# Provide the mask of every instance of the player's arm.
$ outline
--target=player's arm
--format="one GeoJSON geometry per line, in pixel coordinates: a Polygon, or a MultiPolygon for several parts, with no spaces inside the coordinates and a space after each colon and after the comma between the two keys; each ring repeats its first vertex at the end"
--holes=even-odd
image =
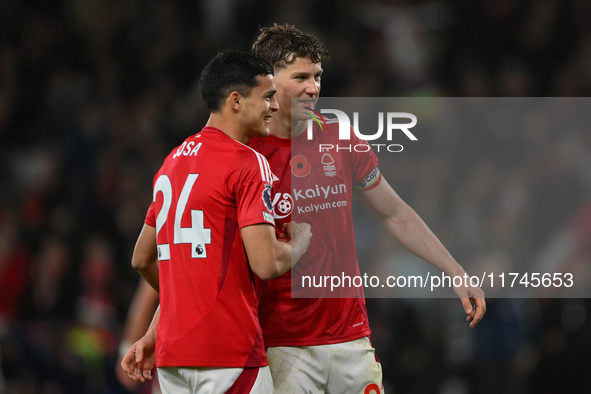
{"type": "Polygon", "coordinates": [[[269,224],[257,224],[244,227],[241,230],[241,234],[250,265],[253,272],[263,280],[267,280],[281,275],[290,270],[297,262],[307,249],[311,238],[310,225],[305,223],[299,223],[291,222],[290,231],[291,241],[277,241],[275,233],[275,228],[269,224]]]}
{"type": "Polygon", "coordinates": [[[127,344],[125,351],[131,344],[139,339],[145,333],[149,326],[157,309],[159,298],[159,294],[144,280],[140,280],[132,301],[128,311],[123,333],[123,342],[127,344]]]}
{"type": "MultiPolygon", "coordinates": [[[[463,276],[465,272],[443,245],[414,210],[404,202],[386,181],[383,177],[377,187],[369,190],[355,190],[355,195],[384,226],[393,237],[411,252],[429,263],[449,276],[463,276]]],[[[467,321],[471,321],[470,327],[474,327],[482,318],[486,310],[483,290],[477,288],[455,290],[462,301],[465,310],[468,315],[467,321]],[[471,300],[477,305],[473,310],[471,300]]]]}
{"type": "MultiPolygon", "coordinates": [[[[157,292],[144,280],[140,280],[129,309],[123,332],[123,337],[119,349],[120,359],[122,359],[133,344],[135,342],[142,337],[148,328],[156,310],[158,304],[159,296],[157,292]]],[[[133,387],[128,384],[132,384],[128,377],[121,368],[117,367],[116,372],[118,380],[130,391],[133,387]]]]}
{"type": "Polygon", "coordinates": [[[159,274],[157,254],[156,235],[156,228],[146,224],[144,224],[135,246],[132,258],[132,267],[137,270],[146,281],[157,291],[159,290],[159,274]]]}
{"type": "Polygon", "coordinates": [[[159,306],[145,335],[133,344],[127,351],[121,362],[121,366],[131,379],[135,381],[139,380],[145,383],[145,379],[152,380],[151,370],[155,367],[155,354],[157,327],[158,327],[160,315],[160,309],[159,306]]]}

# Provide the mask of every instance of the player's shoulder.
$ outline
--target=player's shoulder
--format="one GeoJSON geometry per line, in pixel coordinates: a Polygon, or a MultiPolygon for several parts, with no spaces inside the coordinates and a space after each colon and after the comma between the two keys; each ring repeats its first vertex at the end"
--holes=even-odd
{"type": "Polygon", "coordinates": [[[250,147],[230,137],[221,130],[209,127],[206,127],[194,137],[197,141],[200,135],[203,135],[204,144],[209,143],[215,144],[215,148],[210,152],[215,157],[220,165],[224,164],[241,168],[247,168],[251,167],[253,163],[260,165],[265,159],[262,155],[250,147]],[[227,163],[220,163],[219,160],[223,160],[227,163]]]}
{"type": "Polygon", "coordinates": [[[234,140],[233,142],[236,153],[242,157],[247,158],[256,158],[258,161],[258,158],[263,157],[262,154],[255,150],[249,141],[248,145],[242,143],[234,140]]]}
{"type": "Polygon", "coordinates": [[[253,178],[261,178],[261,180],[269,184],[272,184],[272,175],[268,161],[263,155],[251,147],[243,144],[235,140],[236,144],[236,150],[238,157],[237,163],[245,177],[253,178]]]}

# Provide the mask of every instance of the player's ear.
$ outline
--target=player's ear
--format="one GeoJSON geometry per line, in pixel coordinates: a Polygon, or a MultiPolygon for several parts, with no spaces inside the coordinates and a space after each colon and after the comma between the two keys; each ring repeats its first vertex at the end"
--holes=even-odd
{"type": "Polygon", "coordinates": [[[227,103],[230,107],[231,108],[236,111],[240,111],[243,101],[243,97],[236,91],[232,91],[229,95],[226,101],[227,103]]]}

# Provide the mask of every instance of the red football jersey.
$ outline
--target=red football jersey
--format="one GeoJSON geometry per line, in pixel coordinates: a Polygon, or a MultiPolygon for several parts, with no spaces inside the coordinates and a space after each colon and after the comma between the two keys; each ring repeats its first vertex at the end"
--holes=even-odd
{"type": "Polygon", "coordinates": [[[257,311],[258,303],[255,277],[248,263],[239,230],[246,226],[262,223],[274,224],[271,203],[272,176],[266,158],[250,148],[232,139],[220,130],[206,127],[199,133],[186,139],[181,146],[171,152],[154,178],[153,200],[145,220],[148,225],[156,227],[158,245],[161,313],[157,334],[157,366],[242,367],[257,367],[268,365],[257,311]]]}
{"type": "MultiPolygon", "coordinates": [[[[277,229],[281,229],[284,222],[293,221],[311,223],[313,236],[307,252],[291,271],[264,284],[259,312],[266,346],[311,346],[344,342],[370,335],[364,296],[362,288],[348,288],[329,295],[325,289],[295,289],[299,295],[310,298],[292,298],[292,275],[298,282],[301,275],[359,274],[353,231],[352,204],[352,188],[372,182],[371,188],[377,186],[381,180],[377,166],[377,158],[370,148],[365,152],[333,151],[319,151],[320,144],[344,145],[343,141],[338,142],[338,123],[328,123],[328,130],[320,130],[315,126],[313,141],[307,141],[305,134],[292,139],[283,139],[272,136],[250,140],[249,145],[266,157],[270,164],[273,174],[277,176],[274,185],[273,211],[277,229]],[[321,298],[337,296],[348,298],[321,298]]],[[[367,145],[365,141],[352,136],[351,145],[367,145]]]]}

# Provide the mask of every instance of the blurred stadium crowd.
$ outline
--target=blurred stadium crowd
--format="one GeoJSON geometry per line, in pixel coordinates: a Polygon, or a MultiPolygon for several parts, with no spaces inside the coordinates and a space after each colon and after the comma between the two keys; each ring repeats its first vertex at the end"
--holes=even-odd
{"type": "MultiPolygon", "coordinates": [[[[316,35],[332,53],[323,77],[323,97],[443,96],[588,96],[591,92],[591,0],[389,0],[361,2],[350,0],[264,2],[227,0],[186,2],[123,0],[18,1],[0,0],[0,393],[126,393],[114,376],[122,325],[139,277],[130,265],[131,253],[151,197],[152,177],[169,151],[203,126],[208,116],[198,94],[197,83],[203,64],[222,49],[249,50],[260,26],[287,22],[316,35]]],[[[591,133],[551,129],[535,123],[527,134],[472,132],[443,149],[419,149],[414,156],[399,156],[380,166],[395,189],[421,215],[457,259],[506,261],[532,258],[566,232],[576,231],[578,242],[565,257],[591,264],[591,133]],[[495,161],[494,148],[509,145],[517,147],[508,160],[495,161]]],[[[373,341],[384,367],[384,383],[389,393],[546,393],[591,392],[591,328],[588,299],[489,299],[484,321],[474,330],[468,329],[458,300],[402,299],[369,299],[368,305],[373,341]]],[[[360,231],[358,254],[395,262],[409,257],[379,231],[360,231]]],[[[369,214],[355,207],[357,225],[364,229],[376,228],[369,214]]]]}

